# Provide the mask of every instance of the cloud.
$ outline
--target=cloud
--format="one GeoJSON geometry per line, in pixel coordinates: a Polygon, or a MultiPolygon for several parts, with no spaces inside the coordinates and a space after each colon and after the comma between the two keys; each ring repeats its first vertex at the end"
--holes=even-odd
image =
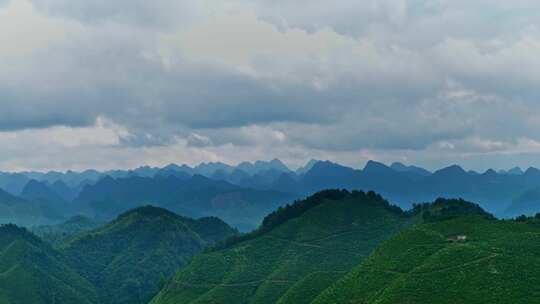
{"type": "Polygon", "coordinates": [[[189,22],[193,18],[197,16],[202,2],[189,0],[176,1],[172,0],[156,0],[152,1],[138,0],[125,0],[115,1],[97,0],[93,1],[75,0],[31,0],[34,7],[44,12],[54,16],[64,16],[87,23],[93,24],[106,23],[123,23],[133,26],[153,27],[170,26],[174,24],[180,24],[189,22]]]}
{"type": "MultiPolygon", "coordinates": [[[[58,128],[78,130],[97,128],[104,121],[124,131],[114,144],[99,142],[92,148],[111,155],[119,163],[121,153],[144,163],[133,151],[159,151],[160,159],[168,161],[175,154],[189,161],[197,160],[178,150],[194,151],[211,159],[238,161],[240,156],[282,157],[296,164],[303,157],[312,158],[316,155],[351,162],[357,157],[430,159],[441,158],[439,147],[455,147],[444,151],[458,158],[465,155],[519,152],[523,141],[538,141],[539,113],[537,85],[540,79],[540,18],[536,13],[540,7],[537,1],[469,1],[373,0],[363,1],[337,0],[330,5],[324,1],[252,1],[236,0],[218,4],[207,1],[111,1],[17,0],[0,4],[0,75],[0,134],[52,132],[58,128]]],[[[75,142],[71,149],[83,148],[83,142],[75,142]]]]}

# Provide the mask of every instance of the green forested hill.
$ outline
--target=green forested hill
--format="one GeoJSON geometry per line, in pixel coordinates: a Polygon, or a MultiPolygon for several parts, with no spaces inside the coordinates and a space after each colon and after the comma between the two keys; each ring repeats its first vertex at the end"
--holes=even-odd
{"type": "Polygon", "coordinates": [[[24,229],[11,225],[0,226],[0,304],[48,304],[52,303],[75,304],[90,304],[97,303],[97,297],[93,286],[67,266],[62,256],[48,245],[24,229]]]}
{"type": "Polygon", "coordinates": [[[404,231],[384,243],[367,259],[343,278],[321,294],[313,303],[363,303],[367,304],[406,303],[540,303],[540,221],[533,219],[524,222],[495,220],[477,216],[466,216],[454,219],[425,224],[404,231]],[[458,237],[466,239],[458,241],[458,237]]]}
{"type": "Polygon", "coordinates": [[[156,304],[177,303],[308,303],[324,289],[359,263],[381,242],[393,234],[415,222],[419,218],[406,214],[398,208],[391,206],[379,196],[373,193],[338,191],[324,191],[309,198],[277,211],[267,217],[259,230],[236,240],[232,239],[213,250],[198,256],[187,266],[179,271],[151,303],[156,304]]]}
{"type": "Polygon", "coordinates": [[[84,233],[74,238],[62,247],[62,251],[68,258],[69,264],[83,276],[95,285],[99,296],[100,303],[124,303],[128,304],[145,303],[157,292],[160,282],[186,263],[192,256],[219,240],[236,232],[223,222],[214,218],[195,220],[179,216],[164,209],[153,207],[141,207],[122,214],[114,221],[96,230],[84,233]]]}

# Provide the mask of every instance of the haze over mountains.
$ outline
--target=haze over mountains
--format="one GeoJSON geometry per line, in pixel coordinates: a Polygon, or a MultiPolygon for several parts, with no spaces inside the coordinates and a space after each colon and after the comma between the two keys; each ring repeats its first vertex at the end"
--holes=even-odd
{"type": "Polygon", "coordinates": [[[307,196],[321,190],[333,188],[353,190],[376,191],[402,208],[411,208],[413,204],[433,200],[439,197],[464,198],[478,203],[487,210],[501,217],[516,216],[522,214],[533,214],[540,211],[540,195],[534,195],[540,184],[540,170],[532,167],[523,172],[520,168],[503,171],[488,170],[482,173],[467,171],[455,165],[432,172],[423,168],[395,163],[389,166],[373,161],[368,162],[363,169],[355,169],[327,161],[311,161],[298,170],[292,171],[278,159],[269,161],[245,162],[235,166],[219,163],[204,163],[194,167],[172,164],[162,168],[142,167],[131,170],[68,172],[38,172],[0,173],[0,207],[3,211],[0,221],[13,222],[25,225],[56,222],[78,214],[102,221],[112,219],[121,213],[135,207],[150,204],[163,207],[191,217],[216,216],[244,231],[254,229],[266,214],[289,201],[307,196]]]}

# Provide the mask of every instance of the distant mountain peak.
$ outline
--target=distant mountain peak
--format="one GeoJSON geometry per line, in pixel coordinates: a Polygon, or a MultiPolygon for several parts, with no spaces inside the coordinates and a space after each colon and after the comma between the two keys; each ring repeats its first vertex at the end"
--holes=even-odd
{"type": "Polygon", "coordinates": [[[397,171],[404,171],[408,169],[408,166],[407,166],[400,162],[394,162],[390,165],[390,169],[391,168],[397,171]]]}
{"type": "Polygon", "coordinates": [[[180,218],[180,216],[166,209],[149,205],[138,207],[125,212],[118,216],[118,220],[131,216],[144,217],[160,217],[164,216],[169,217],[180,218]]]}
{"type": "Polygon", "coordinates": [[[179,167],[178,165],[174,163],[171,163],[166,166],[162,168],[164,169],[169,170],[176,170],[180,169],[180,165],[179,167]]]}
{"type": "Polygon", "coordinates": [[[485,176],[496,176],[499,174],[493,169],[489,169],[487,170],[482,174],[485,176]]]}
{"type": "Polygon", "coordinates": [[[524,173],[524,171],[519,167],[517,166],[507,171],[507,174],[516,175],[523,175],[524,173]]]}
{"type": "Polygon", "coordinates": [[[363,170],[364,172],[369,173],[383,173],[395,171],[391,169],[391,168],[380,162],[369,160],[365,166],[363,170]]]}
{"type": "Polygon", "coordinates": [[[465,172],[465,170],[460,166],[456,164],[454,164],[447,167],[442,169],[446,169],[457,170],[465,172]]]}
{"type": "Polygon", "coordinates": [[[296,172],[298,174],[303,174],[307,172],[312,169],[314,165],[320,161],[321,160],[312,159],[311,160],[307,162],[304,166],[297,169],[296,172]]]}
{"type": "Polygon", "coordinates": [[[258,160],[252,163],[250,162],[243,162],[236,166],[236,169],[239,169],[251,175],[254,175],[264,171],[273,170],[284,172],[291,172],[291,170],[279,159],[276,158],[269,161],[258,160]]]}
{"type": "Polygon", "coordinates": [[[314,164],[310,171],[313,170],[317,169],[332,168],[348,168],[346,167],[328,160],[324,160],[326,161],[319,161],[314,164]]]}
{"type": "Polygon", "coordinates": [[[411,165],[409,166],[402,164],[404,163],[399,162],[395,162],[391,164],[390,168],[396,171],[401,172],[408,172],[417,174],[421,176],[428,176],[432,174],[430,171],[421,167],[411,165]]]}
{"type": "Polygon", "coordinates": [[[461,166],[457,165],[454,164],[454,165],[449,166],[439,170],[434,173],[434,174],[439,175],[443,174],[458,175],[467,175],[467,173],[461,166]]]}
{"type": "Polygon", "coordinates": [[[23,189],[21,193],[21,197],[28,200],[40,200],[47,201],[53,203],[59,203],[64,201],[64,199],[50,187],[47,183],[34,180],[30,180],[23,189]]]}
{"type": "Polygon", "coordinates": [[[194,173],[199,174],[206,176],[212,176],[216,171],[221,170],[228,173],[232,172],[235,168],[227,164],[220,162],[209,162],[207,163],[202,163],[193,168],[194,173]]]}
{"type": "Polygon", "coordinates": [[[540,170],[534,167],[530,167],[525,171],[524,175],[540,175],[540,170]]]}

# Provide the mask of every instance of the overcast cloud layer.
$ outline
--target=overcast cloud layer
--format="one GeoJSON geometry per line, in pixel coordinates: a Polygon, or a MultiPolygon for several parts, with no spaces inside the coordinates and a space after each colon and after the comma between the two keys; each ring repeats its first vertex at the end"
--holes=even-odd
{"type": "Polygon", "coordinates": [[[457,0],[367,0],[363,1],[247,0],[212,1],[206,0],[114,0],[0,0],[0,170],[50,169],[123,168],[146,164],[161,165],[172,162],[193,164],[203,161],[235,162],[278,157],[295,167],[314,157],[328,159],[359,167],[368,159],[414,163],[432,168],[457,163],[476,169],[540,165],[540,8],[539,1],[457,0]]]}

